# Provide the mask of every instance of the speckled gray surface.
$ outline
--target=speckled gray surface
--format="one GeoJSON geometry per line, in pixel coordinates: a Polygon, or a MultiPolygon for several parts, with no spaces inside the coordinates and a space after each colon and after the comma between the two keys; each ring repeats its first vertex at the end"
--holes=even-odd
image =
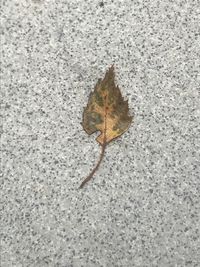
{"type": "Polygon", "coordinates": [[[132,266],[147,267],[151,266],[168,267],[200,266],[200,233],[199,229],[200,199],[200,137],[200,5],[198,0],[159,1],[155,0],[99,1],[95,0],[79,1],[36,1],[1,1],[2,61],[1,91],[3,102],[3,131],[1,145],[2,152],[1,201],[1,267],[21,266],[42,267],[48,266],[71,267],[128,267],[132,266]],[[88,96],[97,81],[112,63],[116,65],[117,82],[130,105],[131,114],[135,114],[134,123],[123,136],[109,145],[104,161],[94,179],[82,190],[77,190],[80,183],[89,172],[99,155],[99,148],[95,140],[95,135],[88,137],[81,127],[82,111],[87,102],[88,96]]]}

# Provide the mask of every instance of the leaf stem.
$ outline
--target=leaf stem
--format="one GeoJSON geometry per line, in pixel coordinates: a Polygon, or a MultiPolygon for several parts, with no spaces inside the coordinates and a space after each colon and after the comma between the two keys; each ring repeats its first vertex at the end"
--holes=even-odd
{"type": "Polygon", "coordinates": [[[100,165],[105,154],[106,142],[104,142],[101,146],[101,153],[99,159],[97,163],[93,169],[90,173],[81,184],[79,188],[83,188],[86,183],[90,180],[98,169],[100,165]]]}
{"type": "Polygon", "coordinates": [[[101,153],[99,159],[97,163],[93,169],[90,173],[81,184],[80,187],[80,188],[84,188],[83,187],[93,176],[98,169],[100,165],[105,154],[105,149],[107,144],[106,140],[107,124],[107,117],[108,111],[107,100],[107,96],[108,98],[107,93],[104,97],[105,103],[105,107],[104,124],[103,139],[103,143],[101,145],[101,153]]]}

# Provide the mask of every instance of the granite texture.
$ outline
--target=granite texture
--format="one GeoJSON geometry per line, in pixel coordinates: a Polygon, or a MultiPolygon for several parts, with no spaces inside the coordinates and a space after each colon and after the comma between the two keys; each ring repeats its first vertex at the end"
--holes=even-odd
{"type": "Polygon", "coordinates": [[[1,0],[1,99],[2,105],[1,170],[0,196],[1,267],[164,267],[200,267],[200,71],[200,0],[180,0],[172,1],[148,0],[106,1],[88,0],[84,1],[16,0],[1,0]],[[116,79],[124,96],[129,102],[131,114],[134,114],[134,122],[127,132],[108,146],[104,161],[92,181],[82,190],[78,189],[80,183],[89,172],[99,155],[100,149],[95,140],[96,134],[89,136],[82,129],[81,123],[83,109],[98,78],[102,77],[112,62],[116,67],[116,79]]]}

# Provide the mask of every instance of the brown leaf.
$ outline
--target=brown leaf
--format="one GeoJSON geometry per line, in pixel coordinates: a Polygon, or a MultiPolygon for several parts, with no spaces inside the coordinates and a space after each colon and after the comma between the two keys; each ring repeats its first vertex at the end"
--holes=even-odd
{"type": "Polygon", "coordinates": [[[96,139],[102,147],[102,152],[99,160],[93,171],[91,173],[84,181],[81,185],[81,188],[91,178],[99,166],[104,154],[106,145],[111,141],[124,133],[129,127],[132,121],[132,116],[129,115],[128,101],[125,101],[122,96],[118,86],[115,85],[115,80],[114,66],[111,66],[108,71],[107,71],[103,80],[99,79],[95,87],[94,91],[90,94],[89,99],[87,106],[84,110],[83,116],[83,120],[82,124],[85,131],[89,134],[91,134],[97,131],[100,131],[100,135],[96,139]]]}

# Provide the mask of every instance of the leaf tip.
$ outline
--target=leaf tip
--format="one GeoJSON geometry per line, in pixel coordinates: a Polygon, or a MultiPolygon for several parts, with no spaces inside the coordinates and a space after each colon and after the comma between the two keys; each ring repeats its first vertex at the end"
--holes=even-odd
{"type": "Polygon", "coordinates": [[[114,73],[115,69],[114,63],[109,67],[108,72],[110,72],[114,73]]]}

